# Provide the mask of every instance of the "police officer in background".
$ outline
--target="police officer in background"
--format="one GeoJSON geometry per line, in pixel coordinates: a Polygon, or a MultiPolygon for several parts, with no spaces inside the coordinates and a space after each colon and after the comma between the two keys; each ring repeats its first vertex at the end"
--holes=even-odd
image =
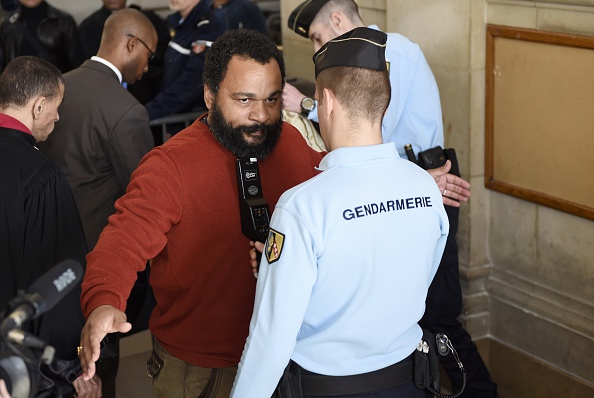
{"type": "Polygon", "coordinates": [[[300,374],[303,396],[394,397],[423,397],[424,393],[413,384],[413,354],[422,338],[422,331],[417,323],[423,316],[427,291],[439,264],[445,245],[449,226],[440,191],[427,173],[399,156],[394,142],[382,143],[381,122],[390,99],[390,87],[385,57],[386,34],[361,26],[328,42],[314,56],[318,107],[321,135],[330,152],[320,163],[321,174],[285,192],[276,205],[258,276],[254,311],[249,334],[231,397],[270,397],[289,363],[290,374],[300,374]]]}

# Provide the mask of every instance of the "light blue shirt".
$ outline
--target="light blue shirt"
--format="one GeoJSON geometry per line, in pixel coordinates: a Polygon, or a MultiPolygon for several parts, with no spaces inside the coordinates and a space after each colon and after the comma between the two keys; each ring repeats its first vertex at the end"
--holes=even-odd
{"type": "MultiPolygon", "coordinates": [[[[386,52],[386,59],[389,64],[391,89],[391,100],[382,124],[382,130],[383,142],[394,142],[401,157],[406,158],[404,146],[410,142],[416,155],[420,152],[438,146],[444,147],[443,125],[439,93],[435,79],[429,66],[419,46],[402,35],[395,33],[388,33],[386,52]]],[[[307,116],[311,120],[318,122],[317,107],[307,116]]],[[[369,28],[380,30],[375,24],[369,28]]]]}
{"type": "Polygon", "coordinates": [[[320,164],[321,174],[285,192],[278,202],[271,220],[271,232],[262,259],[257,284],[255,303],[249,334],[231,397],[270,397],[290,358],[309,371],[327,375],[351,375],[373,371],[396,363],[413,353],[423,334],[417,323],[424,313],[426,293],[439,264],[445,245],[449,227],[440,192],[430,175],[410,162],[399,157],[393,142],[374,146],[340,148],[326,155],[320,164]],[[275,251],[271,263],[267,257],[269,251],[275,251]]]}

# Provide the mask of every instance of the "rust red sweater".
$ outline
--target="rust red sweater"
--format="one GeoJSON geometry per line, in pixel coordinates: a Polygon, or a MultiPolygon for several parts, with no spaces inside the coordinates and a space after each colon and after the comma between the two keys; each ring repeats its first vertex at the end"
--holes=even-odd
{"type": "MultiPolygon", "coordinates": [[[[149,323],[150,330],[173,355],[193,365],[204,367],[223,367],[238,364],[246,339],[253,306],[255,283],[248,256],[249,240],[242,234],[240,225],[235,157],[218,143],[206,125],[197,120],[195,123],[146,155],[133,175],[126,194],[116,202],[116,213],[111,217],[95,248],[87,257],[87,271],[83,283],[82,304],[85,317],[99,305],[109,304],[123,311],[137,272],[144,269],[147,260],[152,259],[151,282],[157,302],[149,323]]],[[[270,158],[259,162],[264,195],[272,210],[283,191],[314,176],[322,155],[309,148],[298,131],[284,122],[282,136],[270,158]]]]}

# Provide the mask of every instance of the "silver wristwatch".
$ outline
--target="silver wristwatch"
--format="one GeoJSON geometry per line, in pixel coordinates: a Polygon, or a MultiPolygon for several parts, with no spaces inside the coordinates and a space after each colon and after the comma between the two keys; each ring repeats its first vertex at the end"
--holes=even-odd
{"type": "Polygon", "coordinates": [[[312,111],[315,107],[315,102],[312,98],[308,97],[304,97],[301,102],[301,106],[303,114],[304,113],[308,113],[312,111]]]}

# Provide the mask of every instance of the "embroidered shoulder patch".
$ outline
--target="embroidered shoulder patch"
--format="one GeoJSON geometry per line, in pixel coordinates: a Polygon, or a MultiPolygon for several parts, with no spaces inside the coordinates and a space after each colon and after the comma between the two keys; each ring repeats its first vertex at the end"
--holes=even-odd
{"type": "Polygon", "coordinates": [[[266,244],[265,250],[265,254],[269,264],[273,263],[279,259],[282,253],[285,235],[273,229],[270,229],[266,244]]]}

